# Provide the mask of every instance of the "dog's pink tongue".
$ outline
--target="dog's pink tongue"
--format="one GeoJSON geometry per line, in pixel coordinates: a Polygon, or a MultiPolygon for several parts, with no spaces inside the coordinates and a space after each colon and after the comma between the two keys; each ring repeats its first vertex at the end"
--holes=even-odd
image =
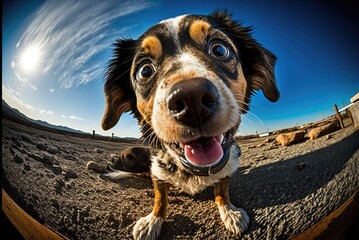
{"type": "Polygon", "coordinates": [[[214,138],[214,137],[210,139],[205,141],[197,140],[185,144],[184,149],[185,156],[187,160],[194,164],[199,165],[209,165],[214,163],[218,161],[223,155],[223,150],[219,142],[214,138]]]}

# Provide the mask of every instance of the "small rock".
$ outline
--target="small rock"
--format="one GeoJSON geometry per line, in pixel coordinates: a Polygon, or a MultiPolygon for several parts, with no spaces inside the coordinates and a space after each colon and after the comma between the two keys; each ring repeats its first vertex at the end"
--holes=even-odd
{"type": "Polygon", "coordinates": [[[75,159],[77,158],[72,155],[67,154],[63,156],[65,157],[64,158],[68,160],[77,160],[75,159]]]}
{"type": "Polygon", "coordinates": [[[21,135],[21,139],[24,141],[29,142],[27,143],[32,143],[33,145],[33,140],[27,135],[21,135]]]}
{"type": "Polygon", "coordinates": [[[97,153],[103,153],[104,151],[100,149],[95,148],[94,151],[97,153]]]}
{"type": "Polygon", "coordinates": [[[9,150],[12,155],[16,154],[15,153],[15,152],[14,148],[10,147],[9,150]]]}
{"type": "Polygon", "coordinates": [[[64,181],[60,179],[58,179],[56,180],[55,189],[57,193],[60,193],[62,189],[65,185],[66,185],[64,181]]]}
{"type": "Polygon", "coordinates": [[[265,156],[259,156],[261,155],[254,157],[254,160],[257,161],[261,161],[267,159],[267,157],[265,156]]]}
{"type": "Polygon", "coordinates": [[[64,171],[65,175],[64,173],[65,180],[67,180],[71,178],[76,178],[78,177],[77,173],[73,170],[72,169],[68,169],[64,171]]]}
{"type": "Polygon", "coordinates": [[[47,152],[52,153],[50,154],[55,154],[59,153],[59,148],[55,146],[50,146],[47,148],[47,152]]]}
{"type": "Polygon", "coordinates": [[[42,158],[38,155],[34,153],[30,152],[26,155],[31,158],[32,158],[37,161],[41,162],[42,160],[42,158]]]}
{"type": "Polygon", "coordinates": [[[298,171],[301,171],[306,168],[306,164],[307,163],[304,162],[300,163],[296,166],[298,171]]]}
{"type": "Polygon", "coordinates": [[[25,172],[26,171],[30,171],[30,165],[29,164],[25,164],[24,167],[25,172]]]}
{"type": "Polygon", "coordinates": [[[41,150],[46,151],[47,149],[47,144],[43,143],[39,143],[36,145],[39,150],[41,150]]]}
{"type": "Polygon", "coordinates": [[[60,165],[54,165],[53,164],[52,169],[55,174],[60,174],[62,171],[62,169],[60,165]]]}
{"type": "Polygon", "coordinates": [[[57,164],[57,163],[56,159],[52,156],[45,153],[42,155],[42,162],[44,163],[53,164],[57,164]]]}
{"type": "Polygon", "coordinates": [[[280,146],[276,145],[272,145],[268,147],[268,150],[276,149],[280,146]]]}
{"type": "Polygon", "coordinates": [[[272,138],[268,138],[263,141],[264,144],[267,143],[273,142],[275,140],[272,138]]]}
{"type": "Polygon", "coordinates": [[[328,140],[332,138],[332,136],[328,134],[329,135],[324,136],[323,139],[324,141],[328,140]]]}
{"type": "Polygon", "coordinates": [[[106,167],[107,167],[106,165],[102,165],[94,161],[89,161],[86,165],[86,166],[88,170],[92,170],[96,172],[101,173],[106,171],[106,167]]]}
{"type": "Polygon", "coordinates": [[[11,137],[13,144],[14,147],[15,145],[15,149],[17,147],[21,148],[22,145],[16,137],[11,137]]]}
{"type": "Polygon", "coordinates": [[[266,145],[264,144],[266,143],[262,143],[256,146],[258,148],[266,145]]]}
{"type": "Polygon", "coordinates": [[[24,162],[23,158],[17,154],[15,154],[13,158],[14,162],[19,163],[20,164],[24,162]]]}

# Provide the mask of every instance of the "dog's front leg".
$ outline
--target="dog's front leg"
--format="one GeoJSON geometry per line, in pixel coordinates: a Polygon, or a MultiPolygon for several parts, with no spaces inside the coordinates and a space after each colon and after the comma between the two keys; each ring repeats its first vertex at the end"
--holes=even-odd
{"type": "Polygon", "coordinates": [[[243,233],[248,227],[249,223],[249,218],[247,214],[244,210],[240,208],[236,208],[230,201],[228,188],[229,182],[229,177],[225,177],[215,184],[215,201],[218,207],[221,219],[225,226],[227,230],[239,235],[243,233]]]}
{"type": "Polygon", "coordinates": [[[153,240],[158,238],[160,234],[161,228],[167,213],[168,196],[169,184],[162,181],[158,180],[152,177],[155,195],[154,207],[152,212],[148,215],[139,219],[136,223],[133,230],[133,235],[134,239],[139,240],[153,240]]]}

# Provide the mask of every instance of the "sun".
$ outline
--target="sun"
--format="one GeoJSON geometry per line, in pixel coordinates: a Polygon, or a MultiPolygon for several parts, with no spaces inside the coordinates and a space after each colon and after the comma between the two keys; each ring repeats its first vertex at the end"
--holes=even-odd
{"type": "Polygon", "coordinates": [[[23,70],[27,72],[28,73],[32,73],[36,71],[39,66],[41,58],[42,52],[41,54],[41,50],[38,46],[34,45],[32,45],[25,48],[20,57],[20,64],[23,70]]]}

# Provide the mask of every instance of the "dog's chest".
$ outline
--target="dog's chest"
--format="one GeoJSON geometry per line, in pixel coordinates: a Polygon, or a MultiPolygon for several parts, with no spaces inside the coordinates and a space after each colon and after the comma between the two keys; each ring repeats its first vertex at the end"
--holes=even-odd
{"type": "Polygon", "coordinates": [[[164,152],[160,152],[152,157],[151,174],[158,179],[169,183],[180,190],[189,194],[195,194],[202,191],[206,188],[220,181],[219,180],[232,174],[238,169],[239,165],[239,160],[238,151],[236,146],[232,146],[229,160],[225,167],[220,171],[214,175],[206,176],[196,176],[189,173],[181,168],[183,167],[178,166],[169,154],[164,152]]]}

